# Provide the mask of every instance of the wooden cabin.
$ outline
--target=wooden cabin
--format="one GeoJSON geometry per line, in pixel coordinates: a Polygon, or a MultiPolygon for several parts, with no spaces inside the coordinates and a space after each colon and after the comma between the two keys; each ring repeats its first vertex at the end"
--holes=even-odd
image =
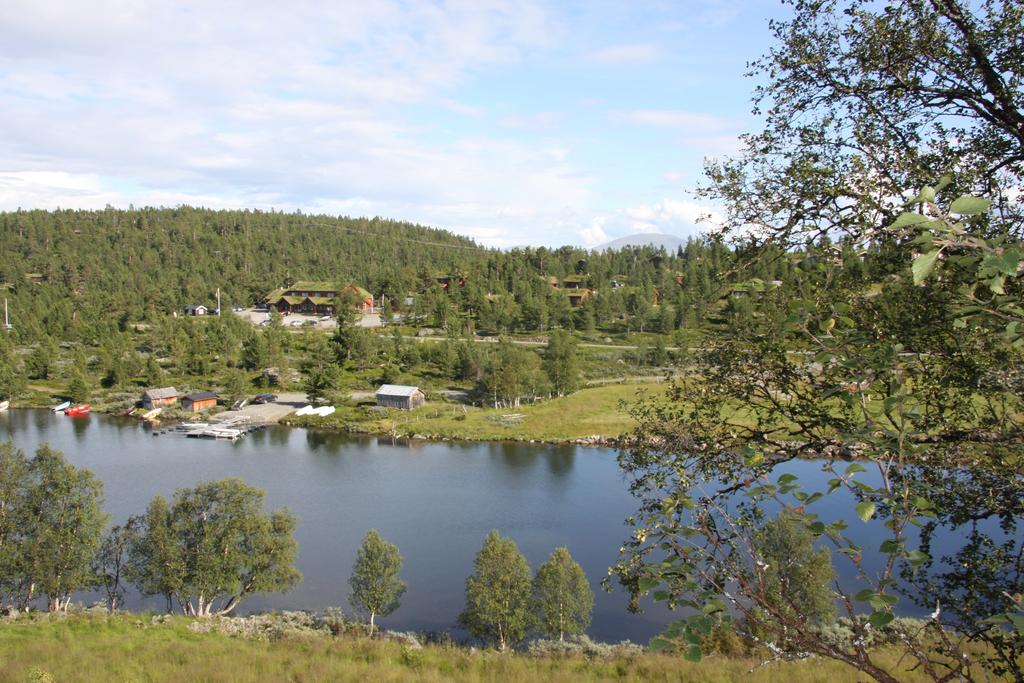
{"type": "Polygon", "coordinates": [[[217,403],[217,395],[213,392],[206,391],[191,393],[181,398],[181,405],[183,410],[193,412],[197,412],[215,407],[217,403]]]}
{"type": "Polygon", "coordinates": [[[142,399],[143,407],[149,410],[156,408],[161,408],[175,405],[178,401],[179,396],[176,388],[172,386],[148,390],[143,394],[142,399]]]}
{"type": "Polygon", "coordinates": [[[406,410],[411,410],[420,406],[425,402],[425,395],[418,387],[412,386],[384,384],[376,391],[376,402],[378,406],[406,410]]]}
{"type": "Polygon", "coordinates": [[[350,299],[354,301],[355,309],[363,313],[372,313],[374,308],[374,298],[370,292],[352,283],[341,286],[335,283],[325,282],[297,281],[292,286],[275,290],[265,298],[266,305],[275,307],[280,313],[298,313],[321,316],[328,315],[333,316],[336,312],[335,307],[339,299],[350,299]]]}
{"type": "Polygon", "coordinates": [[[204,305],[193,305],[187,306],[184,310],[185,314],[193,316],[205,316],[209,314],[209,309],[204,305]]]}

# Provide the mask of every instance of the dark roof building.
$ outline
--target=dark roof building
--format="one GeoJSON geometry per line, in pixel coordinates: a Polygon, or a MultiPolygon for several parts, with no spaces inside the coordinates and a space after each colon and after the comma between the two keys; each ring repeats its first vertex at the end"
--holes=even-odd
{"type": "Polygon", "coordinates": [[[187,411],[196,412],[214,407],[217,402],[217,394],[209,391],[203,391],[201,392],[193,392],[181,398],[181,403],[182,409],[187,411]]]}

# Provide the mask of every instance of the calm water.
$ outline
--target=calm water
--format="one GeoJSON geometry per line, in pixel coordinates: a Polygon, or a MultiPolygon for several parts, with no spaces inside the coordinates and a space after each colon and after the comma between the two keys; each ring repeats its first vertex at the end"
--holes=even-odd
{"type": "MultiPolygon", "coordinates": [[[[418,443],[410,447],[377,440],[280,427],[258,431],[234,443],[153,435],[143,424],[134,420],[105,417],[70,418],[39,410],[12,410],[0,417],[0,440],[10,439],[28,453],[43,441],[62,451],[71,463],[91,470],[105,483],[105,506],[115,524],[143,511],[154,495],[172,496],[175,490],[209,480],[236,476],[267,491],[267,508],[285,506],[298,515],[299,567],[305,578],[289,593],[252,597],[242,603],[242,612],[265,609],[319,609],[347,605],[347,580],[363,535],[371,526],[399,547],[405,559],[404,577],[410,583],[399,610],[381,623],[402,630],[451,630],[464,603],[465,580],[485,536],[493,527],[514,540],[535,569],[556,546],[565,545],[589,575],[596,599],[590,636],[602,640],[632,639],[645,642],[673,617],[656,607],[639,616],[627,613],[625,593],[603,594],[599,585],[629,532],[622,522],[636,508],[616,465],[614,450],[516,444],[418,443]]],[[[162,599],[147,604],[158,610],[163,608],[162,599]]]]}
{"type": "MultiPolygon", "coordinates": [[[[389,441],[280,427],[269,428],[232,443],[167,436],[154,437],[145,425],[135,420],[96,416],[69,418],[41,410],[15,410],[0,414],[0,440],[10,439],[28,453],[43,441],[62,451],[70,462],[93,471],[105,484],[105,506],[115,524],[141,512],[157,493],[170,498],[176,489],[215,479],[238,477],[267,491],[267,508],[286,506],[298,515],[299,567],[305,579],[290,593],[251,597],[242,603],[241,613],[269,609],[318,609],[347,605],[347,580],[363,535],[371,526],[399,547],[406,561],[403,575],[410,585],[397,612],[381,622],[388,628],[404,630],[453,630],[464,601],[465,580],[485,536],[493,527],[514,540],[535,569],[555,547],[565,545],[588,574],[597,600],[589,635],[602,641],[632,640],[644,643],[677,615],[646,602],[644,615],[628,614],[624,592],[603,593],[598,586],[630,531],[622,521],[637,509],[616,463],[614,450],[520,444],[418,442],[411,446],[393,445],[389,441]]],[[[784,469],[798,475],[806,490],[824,490],[828,477],[814,461],[788,463],[784,469]]],[[[864,525],[854,519],[847,533],[868,548],[877,548],[885,531],[880,524],[864,525]]],[[[825,521],[850,516],[851,501],[834,494],[814,506],[825,521]]],[[[934,550],[945,554],[962,542],[960,530],[947,530],[936,539],[934,550]]],[[[834,557],[843,583],[852,585],[850,564],[834,557]]],[[[136,597],[128,606],[164,609],[163,598],[145,602],[136,597]]],[[[901,600],[901,613],[920,614],[924,611],[901,600]]],[[[869,569],[878,569],[882,556],[866,557],[869,569]]]]}

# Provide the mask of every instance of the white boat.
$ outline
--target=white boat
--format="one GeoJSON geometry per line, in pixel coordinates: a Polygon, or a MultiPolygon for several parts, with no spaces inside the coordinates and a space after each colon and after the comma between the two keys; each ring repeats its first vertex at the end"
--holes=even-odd
{"type": "Polygon", "coordinates": [[[58,413],[63,412],[72,405],[71,401],[66,401],[52,408],[53,413],[58,413]]]}
{"type": "Polygon", "coordinates": [[[328,416],[336,412],[336,408],[332,406],[325,406],[315,409],[315,414],[324,417],[328,416]]]}
{"type": "Polygon", "coordinates": [[[10,402],[7,400],[3,400],[5,401],[0,401],[0,412],[5,411],[9,408],[10,402]]]}
{"type": "Polygon", "coordinates": [[[307,405],[296,411],[295,415],[301,416],[309,415],[313,413],[314,409],[312,405],[307,405]]]}
{"type": "Polygon", "coordinates": [[[140,417],[144,420],[153,420],[162,412],[162,408],[157,407],[145,413],[140,417]]]}

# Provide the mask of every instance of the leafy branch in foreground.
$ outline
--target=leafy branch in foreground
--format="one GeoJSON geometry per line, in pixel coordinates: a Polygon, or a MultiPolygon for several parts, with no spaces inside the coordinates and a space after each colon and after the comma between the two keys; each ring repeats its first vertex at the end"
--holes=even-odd
{"type": "MultiPolygon", "coordinates": [[[[851,275],[840,260],[823,259],[803,269],[804,299],[761,302],[786,309],[786,319],[765,314],[756,325],[736,330],[696,357],[696,372],[675,384],[664,400],[650,399],[635,407],[638,426],[619,457],[641,506],[615,574],[636,598],[653,591],[654,599],[698,613],[673,625],[655,647],[678,647],[695,660],[711,631],[726,623],[782,659],[817,655],[843,661],[879,681],[897,681],[899,674],[880,667],[869,646],[873,632],[893,627],[902,599],[933,612],[924,626],[895,633],[909,663],[934,680],[974,679],[982,668],[1019,677],[1024,640],[1017,626],[1023,571],[1019,523],[1024,511],[1024,483],[1020,471],[1021,359],[1016,328],[1005,321],[1019,309],[1019,248],[967,229],[943,217],[899,220],[868,258],[866,277],[851,275]],[[809,548],[830,548],[842,578],[831,582],[828,599],[780,589],[797,583],[781,574],[779,545],[803,548],[802,570],[822,564],[809,548]],[[840,644],[826,635],[827,614],[813,607],[834,600],[850,622],[853,638],[840,644]],[[937,245],[942,256],[900,267],[911,238],[937,245]],[[806,486],[787,464],[802,458],[819,459],[824,481],[806,486]],[[949,558],[931,556],[934,538],[964,534],[965,542],[949,558]],[[986,307],[973,307],[978,297],[994,294],[993,283],[1007,296],[986,307]],[[994,276],[992,258],[1007,259],[994,276]],[[910,225],[931,228],[904,235],[910,225]]],[[[983,203],[957,200],[962,214],[983,203]]],[[[935,210],[933,192],[924,201],[935,210]]]]}

